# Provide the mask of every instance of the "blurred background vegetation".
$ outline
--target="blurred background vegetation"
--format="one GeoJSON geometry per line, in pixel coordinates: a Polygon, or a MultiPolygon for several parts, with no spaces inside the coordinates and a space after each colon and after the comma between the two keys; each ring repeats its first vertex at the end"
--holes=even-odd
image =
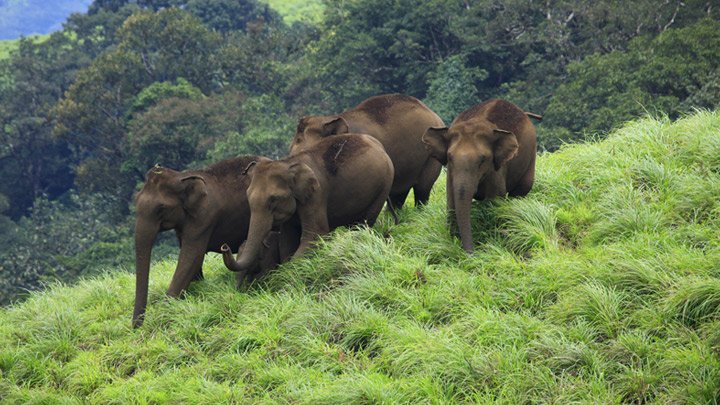
{"type": "MultiPolygon", "coordinates": [[[[275,158],[283,156],[300,115],[326,114],[350,108],[367,97],[381,93],[400,92],[421,98],[449,123],[458,112],[493,96],[508,99],[525,109],[545,116],[538,128],[541,151],[554,151],[563,144],[601,136],[629,119],[644,114],[666,114],[673,118],[697,108],[716,109],[720,103],[720,7],[706,0],[575,1],[413,0],[284,1],[228,0],[94,0],[86,13],[71,14],[61,30],[40,38],[0,41],[0,304],[6,304],[55,279],[67,281],[107,268],[132,267],[132,195],[143,182],[143,172],[156,163],[177,169],[194,168],[237,154],[260,154],[275,158]]],[[[166,253],[172,251],[171,235],[162,240],[166,253]]]]}

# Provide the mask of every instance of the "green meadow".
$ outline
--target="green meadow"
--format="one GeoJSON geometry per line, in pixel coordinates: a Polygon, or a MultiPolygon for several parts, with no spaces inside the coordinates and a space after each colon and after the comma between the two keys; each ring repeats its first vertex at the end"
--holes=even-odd
{"type": "Polygon", "coordinates": [[[291,24],[296,21],[302,21],[316,23],[321,20],[324,9],[324,3],[320,0],[263,0],[281,15],[286,23],[291,24]]]}
{"type": "Polygon", "coordinates": [[[398,226],[384,212],[375,228],[338,229],[305,258],[286,263],[262,281],[237,292],[218,255],[206,257],[205,281],[194,283],[182,300],[165,297],[175,260],[159,261],[152,269],[146,325],[135,331],[129,326],[135,290],[132,269],[108,269],[106,274],[71,285],[55,285],[17,305],[0,310],[0,402],[15,403],[420,403],[468,402],[473,403],[720,403],[720,113],[701,111],[673,122],[666,118],[646,118],[630,122],[601,141],[563,146],[558,152],[539,156],[535,188],[527,198],[476,202],[473,209],[476,253],[468,257],[446,227],[444,175],[436,184],[429,207],[404,209],[398,226]]]}

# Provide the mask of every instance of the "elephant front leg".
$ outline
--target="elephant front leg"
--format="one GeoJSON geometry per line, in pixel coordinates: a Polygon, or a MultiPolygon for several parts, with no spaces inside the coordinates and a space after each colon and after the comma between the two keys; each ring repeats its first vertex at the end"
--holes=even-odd
{"type": "Polygon", "coordinates": [[[301,224],[302,232],[299,246],[293,257],[298,257],[303,255],[321,235],[326,234],[330,232],[327,215],[327,208],[326,204],[314,204],[307,206],[299,207],[298,210],[301,224]]]}
{"type": "Polygon", "coordinates": [[[459,236],[459,230],[456,219],[455,212],[455,203],[453,189],[454,191],[453,182],[453,178],[452,174],[448,169],[446,180],[446,196],[447,212],[447,216],[446,220],[449,227],[451,236],[459,236]]]}
{"type": "Polygon", "coordinates": [[[167,295],[173,297],[178,297],[189,285],[193,281],[202,277],[202,266],[204,257],[207,247],[209,237],[202,237],[197,239],[191,240],[184,239],[182,243],[177,266],[169,287],[167,291],[167,295]]]}

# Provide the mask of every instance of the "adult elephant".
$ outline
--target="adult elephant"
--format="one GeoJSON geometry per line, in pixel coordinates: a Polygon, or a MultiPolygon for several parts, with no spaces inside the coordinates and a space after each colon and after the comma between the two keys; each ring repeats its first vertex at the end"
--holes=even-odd
{"type": "Polygon", "coordinates": [[[455,218],[463,248],[469,253],[473,253],[473,240],[471,232],[470,213],[472,199],[482,200],[504,195],[517,196],[524,196],[531,190],[534,180],[536,153],[536,131],[528,116],[539,119],[537,115],[525,112],[514,104],[503,100],[493,99],[472,107],[459,114],[448,128],[428,128],[423,137],[423,141],[431,155],[441,163],[447,166],[447,208],[451,222],[455,218]]]}
{"type": "MultiPolygon", "coordinates": [[[[150,262],[153,243],[160,231],[175,230],[180,246],[180,253],[176,269],[167,292],[168,296],[177,297],[187,288],[191,281],[202,279],[202,264],[206,252],[219,252],[222,244],[227,243],[237,249],[247,236],[250,218],[250,209],[247,198],[247,189],[251,180],[242,172],[252,162],[265,162],[271,159],[255,156],[246,156],[222,161],[201,170],[179,172],[174,170],[157,166],[147,172],[145,185],[135,196],[136,214],[135,239],[136,273],[136,287],[135,304],[132,322],[134,327],[142,326],[147,303],[150,262]]],[[[259,265],[261,270],[274,267],[285,257],[293,253],[292,238],[286,240],[274,234],[267,238],[262,260],[259,265]]],[[[244,281],[240,274],[237,281],[238,286],[244,281]]]]}
{"type": "Polygon", "coordinates": [[[380,141],[393,163],[395,172],[390,197],[393,208],[401,208],[410,190],[413,189],[416,204],[426,204],[433,185],[440,173],[441,165],[428,154],[422,143],[422,136],[428,127],[443,127],[444,123],[441,118],[416,98],[400,94],[386,94],[368,98],[356,107],[335,115],[325,116],[310,116],[301,118],[290,148],[290,155],[295,154],[315,144],[324,137],[351,132],[368,134],[380,141]]]}
{"type": "Polygon", "coordinates": [[[282,160],[259,162],[247,170],[251,180],[248,191],[251,215],[248,241],[235,262],[228,248],[224,249],[224,262],[231,271],[244,271],[254,265],[261,250],[262,242],[271,229],[284,229],[294,221],[299,221],[302,236],[295,256],[302,255],[318,237],[339,226],[366,223],[372,227],[389,194],[394,172],[392,163],[382,146],[376,139],[364,134],[345,134],[322,139],[313,146],[282,160]]]}

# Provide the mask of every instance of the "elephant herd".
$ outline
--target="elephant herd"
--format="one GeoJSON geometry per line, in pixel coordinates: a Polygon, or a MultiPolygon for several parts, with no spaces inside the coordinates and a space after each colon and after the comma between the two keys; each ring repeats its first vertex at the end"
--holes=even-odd
{"type": "Polygon", "coordinates": [[[425,205],[443,164],[447,167],[447,209],[453,233],[459,234],[463,248],[470,254],[473,250],[470,215],[472,199],[482,200],[504,195],[524,196],[531,190],[534,180],[536,145],[535,129],[528,117],[540,119],[538,115],[525,112],[510,102],[494,99],[474,106],[460,113],[447,128],[441,118],[416,98],[399,94],[388,94],[369,98],[354,108],[335,115],[304,117],[300,119],[287,157],[277,160],[256,156],[243,156],[221,161],[204,169],[180,172],[159,166],[152,167],[146,174],[144,186],[135,196],[137,218],[135,231],[136,291],[132,325],[137,327],[143,324],[147,300],[152,245],[160,231],[175,230],[180,246],[179,260],[166,295],[177,297],[195,280],[203,279],[202,264],[206,252],[221,252],[226,267],[237,274],[237,287],[292,257],[302,256],[318,237],[338,227],[365,223],[372,226],[386,202],[396,221],[395,210],[402,208],[409,191],[413,190],[416,205],[425,205]]]}

